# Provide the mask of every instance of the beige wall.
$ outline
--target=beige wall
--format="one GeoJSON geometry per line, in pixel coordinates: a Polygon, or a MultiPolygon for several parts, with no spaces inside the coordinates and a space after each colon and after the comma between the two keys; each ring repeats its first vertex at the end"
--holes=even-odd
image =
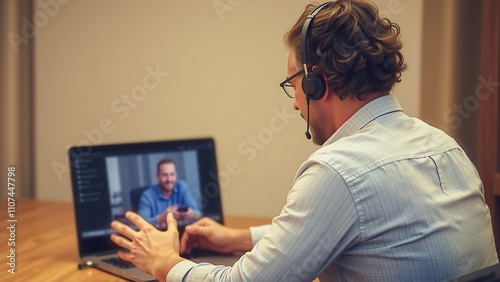
{"type": "MultiPolygon", "coordinates": [[[[241,0],[207,0],[192,2],[181,1],[91,0],[53,0],[49,6],[42,6],[48,1],[36,1],[35,34],[35,140],[36,194],[38,198],[71,201],[71,193],[66,151],[69,146],[92,143],[104,144],[211,136],[215,138],[218,151],[219,171],[226,171],[226,164],[237,162],[242,172],[223,180],[222,194],[225,213],[237,215],[272,216],[279,213],[298,167],[317,147],[304,138],[305,123],[292,108],[293,101],[285,96],[277,84],[285,78],[287,52],[283,43],[283,35],[300,14],[308,0],[285,1],[241,0]]],[[[399,23],[402,29],[405,54],[409,69],[394,92],[410,115],[419,116],[422,3],[416,0],[377,0],[377,4],[384,15],[399,23]]]]}
{"type": "Polygon", "coordinates": [[[432,125],[443,130],[457,140],[473,162],[477,161],[478,112],[479,108],[479,102],[489,95],[492,86],[487,84],[488,78],[480,76],[481,48],[481,21],[482,1],[454,0],[439,1],[425,0],[423,7],[423,13],[426,19],[423,23],[422,76],[421,117],[432,125]]]}

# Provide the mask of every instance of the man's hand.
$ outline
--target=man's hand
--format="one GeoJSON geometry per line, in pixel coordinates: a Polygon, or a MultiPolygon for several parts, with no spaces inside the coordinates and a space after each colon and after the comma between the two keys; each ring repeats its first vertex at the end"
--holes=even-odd
{"type": "Polygon", "coordinates": [[[112,241],[124,248],[129,250],[129,252],[118,252],[119,257],[127,261],[131,262],[144,272],[149,273],[156,277],[160,281],[165,281],[168,273],[173,266],[184,259],[179,256],[179,235],[176,221],[171,213],[166,218],[168,230],[165,232],[160,231],[133,212],[126,212],[126,218],[133,222],[139,228],[139,232],[134,230],[128,226],[116,221],[111,222],[111,227],[120,233],[124,237],[114,234],[111,235],[112,241]]]}
{"type": "Polygon", "coordinates": [[[165,211],[158,216],[158,223],[160,223],[165,222],[167,217],[168,213],[170,213],[174,214],[174,218],[178,219],[176,215],[178,209],[178,205],[176,204],[174,204],[165,209],[165,211]]]}
{"type": "Polygon", "coordinates": [[[195,219],[196,217],[196,213],[190,207],[185,211],[179,211],[173,216],[178,220],[188,220],[195,219]]]}
{"type": "Polygon", "coordinates": [[[234,229],[226,227],[209,218],[203,218],[191,225],[187,226],[181,240],[181,245],[180,250],[182,254],[189,254],[191,250],[196,248],[214,251],[221,253],[230,253],[236,251],[247,251],[253,248],[249,229],[234,229]]]}

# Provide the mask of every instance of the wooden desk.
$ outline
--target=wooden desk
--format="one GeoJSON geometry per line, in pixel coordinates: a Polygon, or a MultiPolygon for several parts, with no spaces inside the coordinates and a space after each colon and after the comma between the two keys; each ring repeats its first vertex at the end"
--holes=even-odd
{"type": "MultiPolygon", "coordinates": [[[[0,204],[0,259],[0,281],[124,281],[123,279],[93,268],[78,270],[77,265],[79,263],[73,205],[73,203],[53,202],[16,198],[16,207],[15,240],[16,274],[8,273],[7,257],[10,253],[8,243],[10,234],[9,230],[7,201],[3,200],[0,204]]],[[[270,219],[238,217],[229,216],[225,218],[226,225],[237,228],[242,228],[255,225],[270,223],[270,219]]]]}

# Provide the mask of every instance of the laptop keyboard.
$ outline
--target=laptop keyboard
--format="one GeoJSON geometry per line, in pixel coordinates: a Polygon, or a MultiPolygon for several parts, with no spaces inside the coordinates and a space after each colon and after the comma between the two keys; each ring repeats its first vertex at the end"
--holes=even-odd
{"type": "MultiPolygon", "coordinates": [[[[132,263],[128,261],[126,261],[118,257],[112,257],[110,258],[102,259],[102,262],[103,261],[117,267],[121,269],[126,269],[135,268],[136,266],[132,263]]],[[[209,256],[213,255],[217,255],[218,253],[210,251],[196,249],[192,251],[189,255],[182,255],[182,257],[189,259],[190,259],[209,256]]]]}
{"type": "Polygon", "coordinates": [[[123,260],[120,258],[106,258],[108,259],[103,259],[103,261],[113,265],[121,269],[125,269],[134,268],[135,266],[134,264],[128,261],[123,260]]]}

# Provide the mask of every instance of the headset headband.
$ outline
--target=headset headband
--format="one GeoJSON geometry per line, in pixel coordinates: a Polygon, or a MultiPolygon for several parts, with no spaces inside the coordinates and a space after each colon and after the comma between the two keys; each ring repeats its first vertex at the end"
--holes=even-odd
{"type": "Polygon", "coordinates": [[[309,29],[312,22],[312,21],[318,12],[326,6],[331,4],[334,2],[327,2],[318,6],[311,11],[307,17],[302,28],[301,35],[300,43],[301,49],[301,60],[304,67],[305,74],[306,78],[308,76],[307,61],[307,51],[306,40],[309,29]]]}

